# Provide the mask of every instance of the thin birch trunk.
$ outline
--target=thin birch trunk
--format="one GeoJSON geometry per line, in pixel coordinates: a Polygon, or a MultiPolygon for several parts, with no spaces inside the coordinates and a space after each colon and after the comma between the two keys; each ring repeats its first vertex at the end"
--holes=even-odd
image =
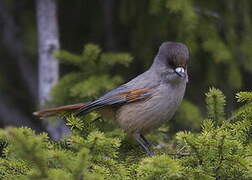
{"type": "MultiPolygon", "coordinates": [[[[53,86],[57,83],[59,76],[59,63],[55,57],[54,54],[55,51],[59,50],[60,45],[59,42],[59,37],[57,15],[57,7],[56,0],[36,0],[37,12],[37,20],[38,36],[39,58],[39,102],[40,108],[43,108],[46,102],[50,101],[50,91],[53,86]]],[[[49,122],[46,127],[49,134],[53,139],[58,140],[62,135],[66,135],[69,131],[62,121],[58,121],[56,125],[52,126],[49,122]]]]}
{"type": "Polygon", "coordinates": [[[46,102],[50,100],[50,91],[53,86],[57,83],[59,74],[59,63],[55,57],[54,54],[55,51],[59,50],[59,35],[58,31],[57,12],[56,0],[37,0],[37,19],[38,37],[39,59],[39,103],[41,108],[43,108],[46,102]]]}

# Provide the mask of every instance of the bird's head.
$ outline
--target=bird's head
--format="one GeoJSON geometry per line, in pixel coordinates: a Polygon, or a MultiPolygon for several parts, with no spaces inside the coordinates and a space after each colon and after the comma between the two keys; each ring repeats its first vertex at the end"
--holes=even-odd
{"type": "Polygon", "coordinates": [[[163,75],[165,76],[165,77],[168,81],[173,80],[179,80],[186,79],[187,81],[187,65],[189,58],[189,52],[187,46],[182,43],[174,42],[164,42],[160,47],[157,55],[152,66],[154,68],[163,75]]]}

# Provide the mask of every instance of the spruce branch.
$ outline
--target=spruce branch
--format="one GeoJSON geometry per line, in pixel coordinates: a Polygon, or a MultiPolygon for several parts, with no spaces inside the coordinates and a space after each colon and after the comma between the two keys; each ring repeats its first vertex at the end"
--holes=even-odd
{"type": "Polygon", "coordinates": [[[219,159],[218,165],[215,169],[214,172],[215,170],[216,177],[215,175],[216,179],[219,179],[220,175],[220,171],[219,173],[221,167],[224,160],[223,152],[224,146],[224,141],[226,137],[224,134],[221,138],[220,143],[217,148],[218,148],[218,157],[219,155],[218,159],[219,159]]]}
{"type": "Polygon", "coordinates": [[[236,94],[236,98],[238,102],[248,102],[248,103],[252,102],[252,92],[240,92],[236,94]]]}
{"type": "Polygon", "coordinates": [[[213,120],[214,121],[218,124],[220,124],[225,118],[224,108],[226,103],[224,94],[219,90],[214,88],[210,88],[208,93],[206,93],[206,102],[207,108],[208,118],[213,120]]]}
{"type": "Polygon", "coordinates": [[[31,130],[27,128],[19,129],[14,128],[10,128],[7,132],[12,138],[13,145],[18,149],[22,158],[32,162],[33,163],[37,166],[37,170],[40,172],[39,177],[43,178],[47,178],[48,176],[48,170],[45,159],[45,150],[42,148],[44,144],[45,143],[41,143],[45,137],[41,136],[38,136],[34,137],[35,133],[31,130]],[[28,136],[32,137],[30,139],[26,139],[30,137],[28,136]]]}

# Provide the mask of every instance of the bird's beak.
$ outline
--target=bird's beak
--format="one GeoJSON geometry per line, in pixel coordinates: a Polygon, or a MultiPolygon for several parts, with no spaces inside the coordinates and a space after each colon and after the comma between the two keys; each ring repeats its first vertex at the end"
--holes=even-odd
{"type": "Polygon", "coordinates": [[[178,67],[175,69],[175,73],[181,77],[185,77],[186,73],[185,75],[185,69],[182,67],[178,67]]]}

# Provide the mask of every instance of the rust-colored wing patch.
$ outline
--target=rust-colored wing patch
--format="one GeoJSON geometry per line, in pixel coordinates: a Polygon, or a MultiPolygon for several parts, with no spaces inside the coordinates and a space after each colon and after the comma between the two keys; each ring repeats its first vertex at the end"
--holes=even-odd
{"type": "Polygon", "coordinates": [[[153,89],[136,89],[138,90],[133,90],[129,92],[126,96],[127,103],[128,102],[133,102],[141,99],[145,99],[146,97],[150,97],[150,95],[152,95],[154,91],[153,89]]]}

